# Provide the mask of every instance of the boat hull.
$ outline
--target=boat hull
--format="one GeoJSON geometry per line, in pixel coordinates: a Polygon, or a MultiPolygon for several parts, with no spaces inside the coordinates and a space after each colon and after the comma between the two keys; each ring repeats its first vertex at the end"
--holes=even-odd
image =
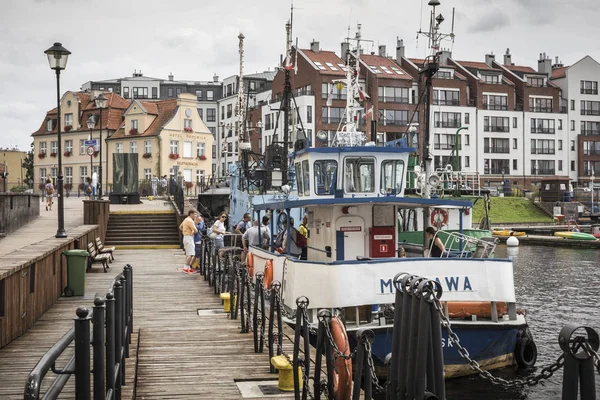
{"type": "MultiPolygon", "coordinates": [[[[423,241],[424,235],[423,231],[398,231],[398,242],[402,245],[405,243],[423,246],[423,241]]],[[[492,236],[491,230],[470,229],[465,229],[461,232],[466,236],[479,239],[492,236]]],[[[441,230],[437,232],[441,240],[445,243],[449,232],[459,232],[455,230],[441,230]]],[[[457,243],[449,242],[449,250],[459,250],[461,244],[457,243]]]]}
{"type": "Polygon", "coordinates": [[[562,232],[555,232],[554,235],[556,236],[574,240],[597,240],[597,239],[594,235],[581,232],[577,232],[566,231],[562,232]]]}

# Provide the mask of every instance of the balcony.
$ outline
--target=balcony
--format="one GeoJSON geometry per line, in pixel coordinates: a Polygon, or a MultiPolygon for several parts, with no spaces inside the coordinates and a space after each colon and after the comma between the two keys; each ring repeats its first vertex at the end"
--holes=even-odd
{"type": "Polygon", "coordinates": [[[586,94],[597,95],[598,93],[598,89],[580,89],[580,94],[586,94]]]}
{"type": "Polygon", "coordinates": [[[460,121],[454,120],[456,121],[435,121],[435,127],[442,128],[459,128],[461,125],[460,121]]]}
{"type": "Polygon", "coordinates": [[[332,94],[326,93],[322,93],[322,99],[326,99],[330,98],[333,100],[346,100],[347,98],[347,94],[345,93],[341,93],[337,92],[339,93],[330,93],[332,94]]]}
{"type": "Polygon", "coordinates": [[[378,99],[379,102],[390,103],[409,104],[409,98],[407,97],[397,97],[379,96],[378,99]]]}
{"type": "Polygon", "coordinates": [[[534,170],[533,174],[536,175],[555,175],[555,169],[553,168],[549,169],[540,169],[534,170]]]}
{"type": "Polygon", "coordinates": [[[434,105],[439,105],[454,106],[458,106],[460,105],[460,101],[458,100],[446,100],[434,99],[433,102],[434,105]]]}
{"type": "Polygon", "coordinates": [[[553,108],[551,107],[532,107],[534,108],[530,108],[530,112],[545,113],[551,113],[553,112],[553,108]]]}
{"type": "Polygon", "coordinates": [[[600,149],[584,149],[583,152],[584,155],[589,156],[600,156],[600,149]]]}
{"type": "Polygon", "coordinates": [[[567,114],[568,110],[566,106],[561,106],[559,110],[559,113],[563,114],[567,114]]]}
{"type": "Polygon", "coordinates": [[[541,128],[531,127],[531,133],[538,133],[551,134],[555,134],[555,128],[541,128]]]}
{"type": "Polygon", "coordinates": [[[588,129],[582,129],[580,132],[581,135],[588,136],[593,136],[600,135],[600,130],[588,129]]]}
{"type": "MultiPolygon", "coordinates": [[[[592,174],[592,169],[586,168],[584,168],[583,173],[584,176],[591,176],[592,174]]],[[[600,176],[600,168],[594,168],[594,175],[596,176],[600,176]]]]}
{"type": "Polygon", "coordinates": [[[581,115],[585,115],[600,116],[600,110],[591,110],[581,109],[581,115]]]}
{"type": "Polygon", "coordinates": [[[380,125],[385,126],[407,126],[409,122],[408,120],[398,120],[384,119],[380,119],[379,122],[380,125]]]}
{"type": "Polygon", "coordinates": [[[555,154],[555,150],[554,148],[550,149],[546,148],[532,148],[531,150],[531,154],[555,154]]]}
{"type": "Polygon", "coordinates": [[[295,97],[308,96],[314,96],[314,92],[312,91],[306,90],[302,90],[300,91],[296,91],[295,93],[295,97]]]}
{"type": "Polygon", "coordinates": [[[484,146],[484,153],[503,154],[509,154],[511,150],[507,147],[501,146],[484,146]]]}
{"type": "Polygon", "coordinates": [[[506,111],[508,110],[508,107],[509,106],[500,104],[501,105],[495,104],[490,104],[484,103],[483,106],[483,108],[487,110],[506,111]]]}
{"type": "MultiPolygon", "coordinates": [[[[456,146],[455,145],[454,143],[434,143],[434,149],[445,150],[454,150],[456,146]]],[[[459,148],[460,150],[460,147],[459,148]]]]}
{"type": "Polygon", "coordinates": [[[510,130],[511,129],[507,126],[491,126],[488,125],[484,126],[484,131],[487,132],[504,132],[508,133],[510,130]]]}

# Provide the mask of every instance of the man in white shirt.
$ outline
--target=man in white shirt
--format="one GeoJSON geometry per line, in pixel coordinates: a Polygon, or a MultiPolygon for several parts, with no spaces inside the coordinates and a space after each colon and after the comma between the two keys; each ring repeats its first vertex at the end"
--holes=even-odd
{"type": "Polygon", "coordinates": [[[262,247],[263,242],[269,239],[267,232],[264,228],[260,227],[260,234],[259,231],[258,221],[254,221],[253,226],[244,233],[242,237],[242,244],[244,249],[246,249],[250,246],[262,247]]]}

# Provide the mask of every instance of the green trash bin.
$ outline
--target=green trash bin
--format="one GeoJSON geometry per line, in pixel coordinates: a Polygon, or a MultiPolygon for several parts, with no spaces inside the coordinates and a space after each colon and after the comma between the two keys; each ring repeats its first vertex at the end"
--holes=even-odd
{"type": "Polygon", "coordinates": [[[75,296],[83,296],[85,293],[85,279],[89,253],[85,250],[68,250],[63,252],[67,258],[67,285],[64,289],[64,293],[66,297],[75,296]]]}

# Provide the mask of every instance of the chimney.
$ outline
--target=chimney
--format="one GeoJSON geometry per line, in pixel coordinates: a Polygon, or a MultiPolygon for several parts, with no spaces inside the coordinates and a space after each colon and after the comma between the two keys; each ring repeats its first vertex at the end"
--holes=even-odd
{"type": "Polygon", "coordinates": [[[444,66],[445,64],[447,67],[448,63],[448,59],[452,57],[452,54],[450,50],[446,49],[442,49],[439,53],[439,64],[444,66]]]}
{"type": "Polygon", "coordinates": [[[504,56],[504,65],[510,66],[511,65],[512,65],[510,50],[508,47],[504,56]]]}
{"type": "Polygon", "coordinates": [[[378,52],[379,56],[384,57],[386,57],[386,46],[384,45],[379,45],[378,50],[378,52]]]}
{"type": "Polygon", "coordinates": [[[174,79],[174,75],[173,77],[172,71],[168,76],[168,80],[171,81],[175,80],[174,79]]]}
{"type": "Polygon", "coordinates": [[[213,82],[218,83],[219,79],[219,76],[215,73],[213,76],[213,82]]]}
{"type": "Polygon", "coordinates": [[[545,53],[540,53],[540,58],[538,61],[538,72],[548,74],[550,74],[552,70],[552,63],[551,59],[547,57],[546,53],[544,52],[545,53]]]}
{"type": "Polygon", "coordinates": [[[342,42],[341,45],[341,53],[340,58],[345,61],[347,61],[347,54],[349,53],[350,49],[350,44],[347,42],[342,42]]]}
{"type": "Polygon", "coordinates": [[[559,60],[559,58],[557,55],[555,58],[555,64],[552,65],[552,70],[557,69],[555,68],[560,68],[564,66],[559,60]]]}
{"type": "Polygon", "coordinates": [[[401,59],[401,58],[405,56],[405,48],[403,43],[403,39],[399,39],[397,38],[396,56],[396,60],[399,64],[401,59]]]}
{"type": "Polygon", "coordinates": [[[492,53],[488,54],[485,55],[485,63],[489,66],[491,67],[492,66],[492,62],[495,60],[495,56],[492,51],[492,53]]]}
{"type": "Polygon", "coordinates": [[[318,53],[319,53],[319,42],[313,39],[313,40],[310,45],[310,48],[313,52],[318,53]]]}

